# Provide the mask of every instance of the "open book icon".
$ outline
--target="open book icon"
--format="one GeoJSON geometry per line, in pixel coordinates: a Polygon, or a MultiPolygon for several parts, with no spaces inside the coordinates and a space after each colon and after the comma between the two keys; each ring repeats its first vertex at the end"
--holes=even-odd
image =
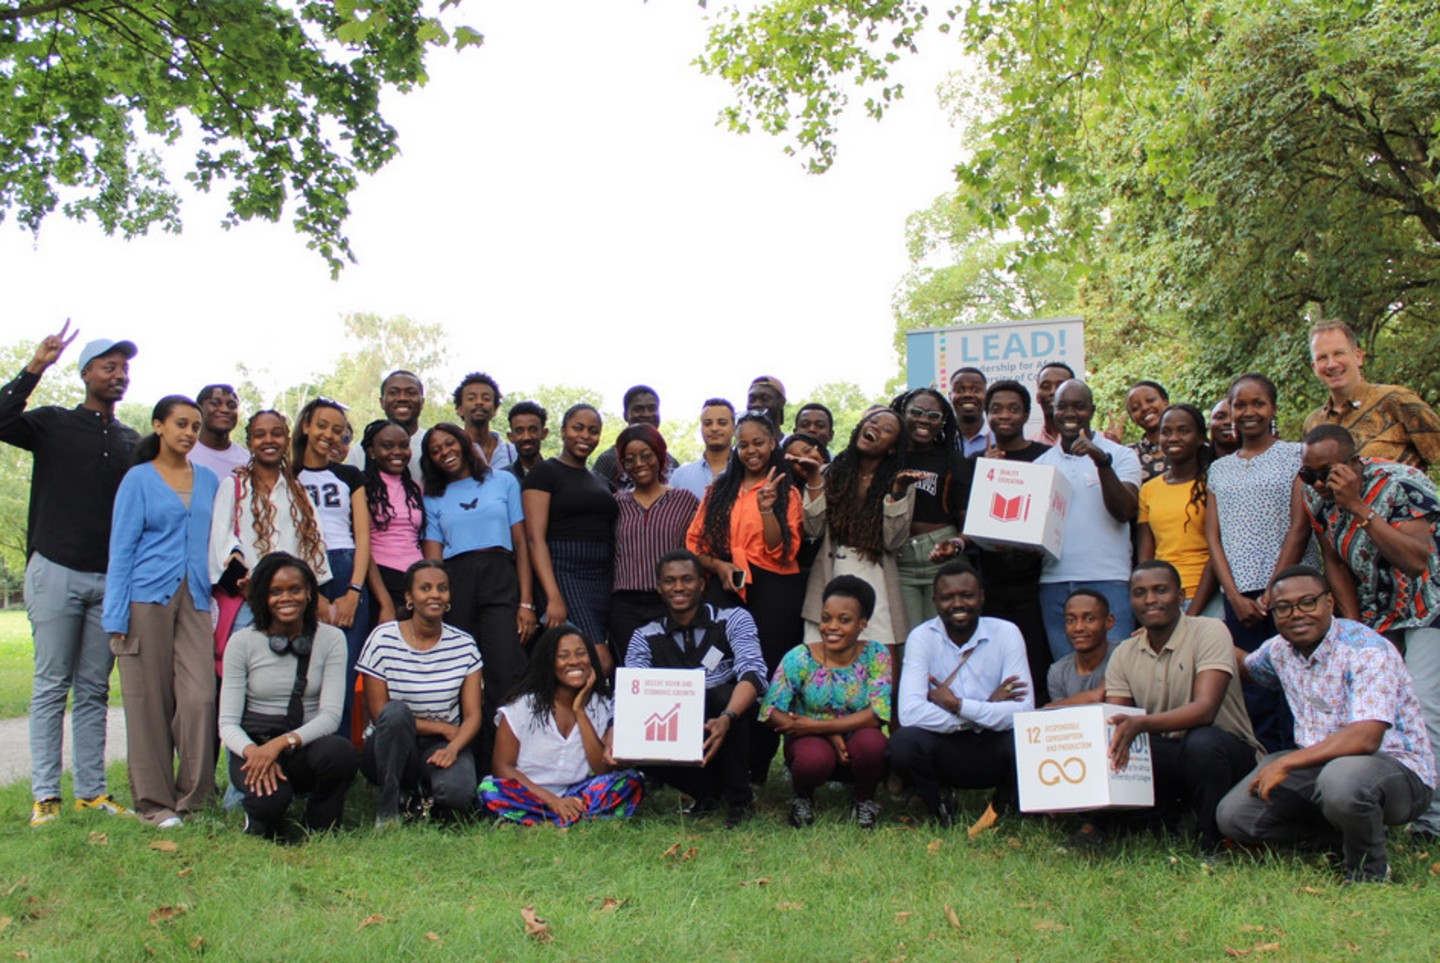
{"type": "Polygon", "coordinates": [[[1024,521],[1028,519],[1031,497],[1027,495],[1020,495],[1010,498],[1006,498],[997,493],[992,496],[992,504],[990,508],[990,516],[999,521],[1024,521]]]}
{"type": "Polygon", "coordinates": [[[665,714],[653,713],[645,720],[645,742],[673,742],[678,741],[678,726],[681,704],[677,703],[665,714]]]}

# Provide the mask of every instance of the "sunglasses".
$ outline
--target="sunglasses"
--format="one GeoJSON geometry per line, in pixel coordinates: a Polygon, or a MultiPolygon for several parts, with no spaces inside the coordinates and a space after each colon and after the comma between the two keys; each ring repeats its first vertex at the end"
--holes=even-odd
{"type": "Polygon", "coordinates": [[[1334,466],[1327,465],[1317,469],[1303,467],[1297,472],[1297,476],[1303,484],[1313,487],[1319,482],[1327,482],[1334,466]]]}

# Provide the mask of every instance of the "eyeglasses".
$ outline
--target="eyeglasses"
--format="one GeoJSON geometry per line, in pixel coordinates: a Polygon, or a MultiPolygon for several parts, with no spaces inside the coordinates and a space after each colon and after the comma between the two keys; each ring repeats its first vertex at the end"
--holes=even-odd
{"type": "Polygon", "coordinates": [[[1334,465],[1325,465],[1318,469],[1303,467],[1297,472],[1297,476],[1303,484],[1313,487],[1319,482],[1327,482],[1334,465]]]}
{"type": "Polygon", "coordinates": [[[1327,591],[1316,595],[1305,596],[1292,603],[1288,602],[1275,602],[1271,604],[1270,609],[1272,616],[1278,619],[1286,619],[1296,612],[1307,615],[1315,613],[1318,609],[1321,599],[1331,594],[1327,591]]]}
{"type": "Polygon", "coordinates": [[[913,418],[933,423],[940,423],[944,417],[943,412],[936,410],[924,409],[912,406],[906,408],[905,413],[907,417],[913,418]]]}
{"type": "Polygon", "coordinates": [[[646,450],[637,455],[627,455],[622,458],[622,465],[626,467],[633,467],[652,464],[656,463],[658,459],[655,453],[650,450],[646,450]]]}

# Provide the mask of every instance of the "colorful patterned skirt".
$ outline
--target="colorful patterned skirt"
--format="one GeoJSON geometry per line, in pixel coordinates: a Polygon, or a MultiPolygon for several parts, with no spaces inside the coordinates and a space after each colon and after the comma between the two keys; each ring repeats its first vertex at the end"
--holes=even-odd
{"type": "MultiPolygon", "coordinates": [[[[559,796],[580,798],[585,804],[584,818],[595,819],[617,816],[626,817],[633,815],[644,794],[643,776],[637,770],[620,770],[582,780],[560,792],[559,796]]],[[[477,794],[480,806],[492,813],[496,818],[513,821],[523,825],[533,825],[546,821],[563,826],[560,817],[536,795],[516,780],[488,776],[480,782],[477,794]]]]}

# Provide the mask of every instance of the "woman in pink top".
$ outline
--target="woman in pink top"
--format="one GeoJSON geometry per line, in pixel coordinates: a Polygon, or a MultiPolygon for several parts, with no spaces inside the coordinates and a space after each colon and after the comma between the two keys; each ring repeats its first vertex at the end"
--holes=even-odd
{"type": "Polygon", "coordinates": [[[425,525],[425,512],[421,490],[409,472],[410,436],[399,422],[381,419],[368,424],[363,435],[365,490],[371,521],[371,559],[367,581],[376,604],[376,625],[407,618],[409,613],[404,604],[403,584],[405,571],[422,557],[420,543],[425,525]]]}

